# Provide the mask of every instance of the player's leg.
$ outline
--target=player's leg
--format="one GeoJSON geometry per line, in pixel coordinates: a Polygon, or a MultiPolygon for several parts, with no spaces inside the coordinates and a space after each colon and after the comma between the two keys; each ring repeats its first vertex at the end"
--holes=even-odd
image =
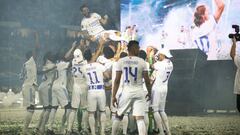
{"type": "Polygon", "coordinates": [[[49,115],[48,126],[47,124],[48,129],[47,132],[48,134],[52,134],[53,132],[53,126],[56,114],[58,107],[59,106],[55,106],[55,105],[51,107],[51,111],[49,115]]]}
{"type": "Polygon", "coordinates": [[[90,92],[88,92],[88,98],[87,96],[88,106],[88,115],[90,130],[91,130],[91,134],[94,135],[96,134],[95,123],[96,123],[95,120],[94,114],[95,114],[97,107],[97,98],[96,98],[98,93],[96,93],[92,91],[90,92]]]}
{"type": "Polygon", "coordinates": [[[88,112],[89,120],[89,124],[91,132],[92,135],[93,135],[97,134],[94,132],[96,132],[95,127],[95,120],[94,113],[96,112],[88,112]]]}
{"type": "Polygon", "coordinates": [[[71,103],[71,109],[67,123],[67,132],[72,132],[72,129],[74,121],[76,116],[77,110],[80,104],[80,86],[79,88],[76,84],[74,85],[73,86],[72,98],[71,103]]]}
{"type": "Polygon", "coordinates": [[[34,108],[35,100],[35,91],[34,87],[30,86],[25,86],[27,87],[23,88],[23,92],[24,106],[28,106],[27,107],[26,111],[27,110],[25,118],[25,121],[23,129],[23,134],[27,134],[29,133],[28,128],[32,119],[32,117],[34,112],[35,106],[34,108]]]}
{"type": "Polygon", "coordinates": [[[46,109],[45,111],[44,107],[40,115],[38,122],[36,126],[36,131],[34,132],[39,132],[40,126],[41,126],[43,121],[41,120],[43,120],[43,116],[44,116],[46,109]]]}
{"type": "Polygon", "coordinates": [[[168,120],[167,116],[165,112],[166,99],[167,95],[167,91],[166,89],[162,89],[164,90],[160,91],[160,98],[161,98],[159,106],[159,111],[162,121],[162,123],[163,127],[167,130],[165,131],[167,135],[170,135],[171,134],[170,131],[168,120]]]}
{"type": "Polygon", "coordinates": [[[72,132],[72,130],[74,122],[77,112],[77,108],[72,108],[70,114],[69,115],[67,127],[67,132],[72,132]]]}
{"type": "Polygon", "coordinates": [[[160,135],[164,135],[164,131],[162,123],[162,121],[159,111],[160,98],[159,100],[160,96],[160,92],[156,90],[153,90],[152,93],[151,105],[153,110],[153,116],[156,126],[159,130],[160,134],[159,132],[160,135]]]}
{"type": "Polygon", "coordinates": [[[144,119],[147,132],[148,134],[149,121],[148,112],[145,112],[144,119]]]}
{"type": "Polygon", "coordinates": [[[73,88],[72,99],[71,110],[68,118],[67,125],[67,132],[71,132],[72,130],[73,125],[77,112],[78,106],[79,108],[80,100],[80,93],[77,91],[80,91],[80,89],[74,85],[73,88]]]}
{"type": "Polygon", "coordinates": [[[45,129],[45,126],[49,118],[49,115],[51,111],[51,106],[46,106],[48,107],[44,107],[45,111],[44,116],[43,114],[42,122],[39,129],[40,131],[40,133],[44,133],[45,129]]]}
{"type": "Polygon", "coordinates": [[[170,131],[168,119],[166,114],[165,111],[160,111],[161,118],[164,126],[166,129],[166,133],[167,135],[171,135],[171,132],[170,131]]]}
{"type": "Polygon", "coordinates": [[[66,127],[65,126],[66,122],[68,121],[69,115],[72,109],[71,108],[71,103],[69,102],[68,101],[67,105],[64,106],[64,113],[62,117],[61,130],[60,128],[61,132],[62,133],[63,133],[66,127]]]}
{"type": "Polygon", "coordinates": [[[129,113],[129,122],[128,129],[129,127],[129,132],[133,134],[137,131],[136,121],[132,114],[132,113],[133,112],[129,113]]]}
{"type": "Polygon", "coordinates": [[[38,90],[39,98],[39,102],[42,106],[43,104],[43,109],[41,113],[38,121],[36,127],[35,133],[38,133],[39,131],[40,125],[41,127],[43,117],[45,112],[44,105],[45,107],[45,98],[44,100],[45,94],[44,96],[45,92],[44,94],[45,91],[43,90],[46,90],[46,86],[44,82],[42,82],[39,87],[38,90]]]}
{"type": "Polygon", "coordinates": [[[29,134],[28,128],[31,122],[34,111],[34,107],[35,108],[33,105],[29,105],[31,106],[27,107],[27,112],[26,113],[24,126],[23,130],[23,134],[29,134]]]}
{"type": "Polygon", "coordinates": [[[48,121],[50,113],[52,108],[51,103],[52,105],[52,84],[50,85],[48,84],[46,88],[44,86],[42,90],[42,91],[43,107],[45,111],[44,116],[43,114],[42,122],[39,129],[40,131],[40,133],[44,133],[45,131],[45,127],[48,121]]]}
{"type": "Polygon", "coordinates": [[[101,91],[98,93],[98,97],[97,100],[98,98],[97,102],[98,100],[97,104],[100,112],[100,116],[101,130],[101,135],[105,135],[105,131],[106,119],[106,110],[105,112],[106,106],[106,98],[105,91],[101,91]]]}
{"type": "Polygon", "coordinates": [[[63,133],[65,128],[65,125],[66,123],[71,110],[71,105],[68,92],[66,88],[62,87],[61,87],[57,90],[56,95],[58,96],[56,96],[58,101],[62,108],[63,106],[65,110],[64,109],[64,113],[62,117],[61,128],[60,126],[61,133],[63,133]]]}
{"type": "Polygon", "coordinates": [[[144,115],[145,100],[143,96],[142,98],[136,99],[134,100],[133,105],[133,117],[134,115],[137,123],[138,131],[138,133],[140,135],[147,135],[146,124],[145,126],[144,115]]]}
{"type": "Polygon", "coordinates": [[[88,112],[86,107],[84,108],[82,108],[82,127],[83,131],[86,131],[87,133],[89,125],[88,118],[88,112]]]}
{"type": "Polygon", "coordinates": [[[83,131],[87,132],[88,130],[89,125],[88,120],[88,116],[87,105],[88,107],[87,98],[87,92],[88,94],[87,89],[87,85],[81,85],[81,90],[83,91],[80,96],[80,107],[82,111],[82,120],[81,118],[82,123],[82,127],[83,131]]]}
{"type": "MultiPolygon", "coordinates": [[[[79,109],[78,107],[77,113],[77,117],[78,127],[78,131],[81,132],[82,130],[82,111],[81,106],[79,109]]],[[[88,119],[88,118],[87,117],[87,119],[88,119]]]]}
{"type": "Polygon", "coordinates": [[[131,105],[131,99],[129,99],[129,95],[124,92],[124,93],[121,94],[125,96],[123,96],[119,97],[118,100],[118,106],[116,115],[113,121],[112,128],[112,135],[116,135],[117,133],[117,131],[119,127],[120,121],[122,121],[124,115],[131,105]]]}
{"type": "Polygon", "coordinates": [[[120,117],[117,113],[116,116],[112,119],[114,119],[112,125],[112,134],[110,135],[117,135],[117,133],[120,123],[122,120],[124,116],[125,115],[120,115],[120,117]]]}
{"type": "Polygon", "coordinates": [[[122,126],[123,130],[123,135],[127,135],[128,121],[128,113],[126,113],[123,118],[122,121],[122,125],[123,127],[122,126]]]}
{"type": "Polygon", "coordinates": [[[146,104],[145,108],[145,112],[144,119],[146,127],[147,132],[148,134],[149,124],[149,115],[148,114],[149,110],[149,106],[150,102],[145,100],[145,104],[146,104]]]}

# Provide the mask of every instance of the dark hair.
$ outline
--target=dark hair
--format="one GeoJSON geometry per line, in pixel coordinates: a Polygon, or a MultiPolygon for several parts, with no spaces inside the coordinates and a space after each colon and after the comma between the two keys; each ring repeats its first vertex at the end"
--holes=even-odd
{"type": "Polygon", "coordinates": [[[83,57],[88,61],[90,61],[92,57],[92,53],[90,49],[88,49],[84,51],[83,57]]]}
{"type": "Polygon", "coordinates": [[[120,54],[120,58],[124,58],[125,57],[129,55],[125,52],[121,52],[120,54]]]}
{"type": "Polygon", "coordinates": [[[147,55],[145,51],[144,50],[140,50],[139,53],[139,57],[143,59],[144,60],[146,60],[147,55]]]}
{"type": "Polygon", "coordinates": [[[80,10],[81,12],[83,8],[87,7],[87,8],[89,7],[85,4],[84,3],[81,7],[80,5],[80,10]]]}
{"type": "Polygon", "coordinates": [[[30,59],[33,55],[32,51],[28,51],[25,55],[26,59],[30,59]]]}
{"type": "Polygon", "coordinates": [[[51,59],[51,52],[49,51],[47,52],[46,52],[43,58],[43,65],[45,65],[47,60],[53,61],[51,59]]]}
{"type": "Polygon", "coordinates": [[[134,40],[131,40],[131,42],[130,40],[128,44],[127,48],[128,46],[128,50],[129,52],[132,48],[137,47],[139,48],[139,42],[134,40]]]}
{"type": "Polygon", "coordinates": [[[112,50],[113,49],[108,46],[105,46],[103,49],[103,53],[105,58],[110,59],[114,57],[114,51],[112,50]]]}
{"type": "Polygon", "coordinates": [[[205,14],[206,8],[204,5],[201,5],[197,7],[195,12],[194,15],[194,23],[198,28],[203,22],[204,24],[204,18],[203,18],[205,14]]]}

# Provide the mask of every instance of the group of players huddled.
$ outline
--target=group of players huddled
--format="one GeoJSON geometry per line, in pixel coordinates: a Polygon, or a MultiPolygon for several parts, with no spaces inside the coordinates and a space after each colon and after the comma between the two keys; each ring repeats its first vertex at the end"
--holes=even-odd
{"type": "MultiPolygon", "coordinates": [[[[149,124],[148,112],[151,110],[155,122],[154,127],[161,135],[165,134],[170,135],[170,131],[167,116],[165,112],[165,106],[168,87],[168,81],[173,69],[173,65],[170,59],[172,56],[169,50],[165,48],[158,49],[149,47],[146,51],[140,49],[139,43],[131,38],[125,39],[120,32],[113,30],[105,30],[102,25],[106,24],[108,18],[107,14],[103,17],[96,13],[90,13],[88,6],[84,5],[79,8],[84,17],[81,22],[81,33],[83,40],[78,45],[75,41],[67,52],[57,52],[54,56],[52,52],[47,52],[43,59],[43,64],[41,72],[37,70],[35,61],[32,53],[26,53],[27,60],[24,64],[21,76],[24,81],[22,87],[22,91],[24,100],[24,104],[27,108],[27,111],[23,130],[23,134],[31,134],[28,129],[35,109],[35,91],[38,91],[41,105],[43,105],[43,109],[36,127],[36,133],[41,134],[46,134],[50,135],[54,134],[53,127],[56,113],[59,105],[65,109],[62,119],[61,129],[66,135],[71,134],[78,109],[81,108],[82,112],[82,129],[81,133],[95,135],[99,124],[101,128],[98,132],[102,135],[105,135],[105,128],[107,120],[106,115],[106,108],[110,108],[112,119],[112,135],[116,135],[118,132],[119,124],[122,123],[122,134],[126,135],[132,128],[127,127],[137,125],[137,131],[139,135],[147,135],[149,124]],[[37,84],[37,75],[42,75],[42,80],[40,85],[37,84]],[[90,48],[93,42],[98,44],[96,49],[90,48]],[[85,41],[88,41],[90,47],[86,48],[85,41]],[[67,122],[67,127],[64,126],[67,122]]],[[[220,15],[219,14],[215,19],[218,20],[220,15]]]]}
{"type": "Polygon", "coordinates": [[[106,114],[106,108],[111,109],[112,119],[112,135],[116,135],[121,121],[123,126],[122,134],[127,134],[128,124],[129,119],[135,118],[137,127],[138,134],[142,135],[146,135],[149,123],[148,114],[149,108],[152,108],[157,130],[158,128],[161,134],[165,133],[170,134],[167,117],[164,111],[166,99],[168,80],[173,69],[173,65],[170,59],[172,56],[168,50],[164,49],[158,50],[151,48],[147,49],[149,56],[144,50],[140,50],[139,42],[134,40],[127,41],[123,39],[118,31],[110,30],[105,30],[101,25],[105,23],[108,17],[106,16],[102,17],[94,12],[90,14],[87,6],[82,6],[81,11],[84,17],[81,23],[82,34],[84,38],[79,44],[75,41],[67,52],[58,51],[55,55],[51,52],[47,52],[43,58],[43,64],[42,69],[38,72],[34,57],[32,53],[26,53],[27,60],[24,64],[21,75],[23,82],[22,91],[25,105],[27,109],[23,131],[23,134],[31,134],[28,129],[35,109],[35,90],[39,93],[40,104],[44,106],[34,133],[54,135],[53,126],[58,107],[60,106],[65,109],[62,119],[61,129],[64,134],[71,134],[78,108],[81,108],[82,114],[81,133],[96,135],[96,125],[100,125],[100,134],[105,135],[105,126],[107,121],[106,114]],[[37,84],[37,75],[43,76],[40,85],[37,84]],[[97,49],[92,49],[91,43],[97,43],[97,49]],[[148,64],[149,58],[154,59],[155,63],[148,64]],[[84,40],[88,40],[90,44],[86,47],[84,40]],[[67,122],[67,127],[64,126],[67,122]]]}
{"type": "MultiPolygon", "coordinates": [[[[29,52],[27,55],[27,61],[24,65],[22,74],[24,79],[23,88],[24,103],[27,107],[27,113],[23,133],[28,135],[28,127],[34,112],[34,101],[35,90],[38,90],[40,102],[43,106],[43,110],[35,130],[40,134],[44,134],[46,125],[47,127],[46,134],[54,134],[53,129],[54,119],[59,105],[66,110],[62,118],[62,125],[61,129],[65,129],[64,125],[67,123],[65,134],[71,134],[76,114],[79,107],[81,108],[83,114],[82,119],[82,130],[86,135],[90,131],[92,135],[96,134],[96,125],[98,119],[101,126],[100,131],[101,135],[105,134],[106,117],[105,110],[108,106],[112,113],[112,134],[116,135],[120,121],[124,122],[123,127],[123,134],[127,134],[128,120],[130,116],[135,117],[139,135],[146,135],[148,127],[148,115],[149,107],[152,108],[156,126],[162,134],[165,131],[170,134],[167,117],[164,111],[167,92],[167,83],[173,69],[172,62],[168,58],[172,57],[169,51],[165,49],[158,50],[155,56],[155,63],[151,65],[146,61],[147,54],[144,50],[140,50],[139,43],[133,40],[127,44],[127,51],[115,51],[108,42],[103,42],[103,40],[99,39],[98,49],[93,54],[90,49],[86,49],[83,54],[74,41],[72,48],[64,55],[58,53],[55,55],[49,52],[45,54],[43,67],[41,71],[37,71],[35,62],[33,57],[29,52]],[[38,87],[37,83],[37,74],[42,74],[42,82],[38,87]],[[99,119],[96,118],[96,112],[98,112],[99,119]],[[153,72],[149,78],[151,68],[153,72]]],[[[118,47],[122,45],[118,41],[118,47]]]]}

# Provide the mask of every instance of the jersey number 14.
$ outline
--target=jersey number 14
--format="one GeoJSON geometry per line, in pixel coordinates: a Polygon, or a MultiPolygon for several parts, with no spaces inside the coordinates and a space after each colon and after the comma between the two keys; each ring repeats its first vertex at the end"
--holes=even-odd
{"type": "Polygon", "coordinates": [[[135,83],[137,80],[137,75],[138,69],[136,66],[135,68],[129,67],[124,67],[125,77],[124,83],[125,81],[125,83],[129,83],[131,81],[129,80],[134,80],[135,83]]]}

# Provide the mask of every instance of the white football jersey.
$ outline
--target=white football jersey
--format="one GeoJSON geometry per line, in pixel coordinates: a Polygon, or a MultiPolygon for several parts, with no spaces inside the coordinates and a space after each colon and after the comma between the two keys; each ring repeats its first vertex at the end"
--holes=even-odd
{"type": "Polygon", "coordinates": [[[87,31],[89,35],[94,36],[98,34],[103,31],[104,31],[104,29],[101,24],[100,22],[101,16],[99,14],[95,13],[91,13],[89,18],[84,17],[81,22],[81,28],[84,32],[85,29],[87,31]]]}
{"type": "Polygon", "coordinates": [[[117,63],[116,67],[116,71],[120,71],[122,72],[123,82],[123,90],[126,89],[133,91],[134,91],[140,88],[141,89],[143,89],[143,80],[142,82],[143,76],[143,72],[148,70],[146,63],[143,59],[135,56],[126,56],[128,57],[121,58],[117,63]]]}
{"type": "Polygon", "coordinates": [[[55,76],[55,80],[53,85],[60,85],[65,87],[66,89],[67,83],[67,69],[70,63],[68,62],[61,61],[56,64],[57,68],[55,76]]]}
{"type": "Polygon", "coordinates": [[[200,27],[195,27],[192,32],[192,37],[193,45],[194,43],[197,47],[208,55],[208,60],[217,60],[217,49],[216,38],[215,29],[217,24],[215,20],[213,15],[211,15],[208,20],[203,23],[200,27]]]}
{"type": "Polygon", "coordinates": [[[84,72],[83,74],[84,70],[83,72],[84,68],[84,67],[87,63],[85,60],[81,62],[77,62],[75,57],[72,61],[72,72],[73,76],[79,79],[84,79],[84,72]]]}
{"type": "Polygon", "coordinates": [[[37,84],[37,69],[35,61],[33,57],[32,56],[29,60],[24,63],[23,68],[21,75],[24,80],[23,85],[28,85],[37,84]]]}
{"type": "Polygon", "coordinates": [[[55,64],[48,60],[47,60],[45,65],[43,67],[43,71],[46,71],[52,69],[54,70],[52,70],[48,72],[43,75],[43,81],[47,83],[52,83],[55,75],[56,70],[55,69],[53,69],[55,66],[55,64]]]}
{"type": "Polygon", "coordinates": [[[156,73],[154,77],[155,79],[153,86],[153,88],[158,88],[158,89],[162,87],[162,86],[166,86],[168,85],[168,81],[173,69],[173,65],[171,61],[172,60],[166,59],[162,60],[164,61],[158,61],[155,63],[154,63],[153,67],[155,71],[155,73],[156,73]]]}
{"type": "Polygon", "coordinates": [[[103,78],[104,80],[103,72],[105,72],[105,69],[103,65],[99,63],[95,62],[94,63],[86,64],[84,68],[84,75],[87,81],[87,84],[90,88],[90,90],[92,86],[92,89],[96,88],[94,89],[100,88],[98,89],[105,89],[102,87],[104,84],[103,78]],[[101,88],[100,87],[101,85],[101,88]]]}
{"type": "MultiPolygon", "coordinates": [[[[114,81],[116,77],[116,70],[117,62],[114,62],[112,66],[112,89],[114,85],[114,81]]],[[[122,88],[123,81],[123,77],[122,75],[121,80],[119,85],[119,89],[122,88]]],[[[118,92],[119,92],[119,91],[118,90],[118,92]]]]}

